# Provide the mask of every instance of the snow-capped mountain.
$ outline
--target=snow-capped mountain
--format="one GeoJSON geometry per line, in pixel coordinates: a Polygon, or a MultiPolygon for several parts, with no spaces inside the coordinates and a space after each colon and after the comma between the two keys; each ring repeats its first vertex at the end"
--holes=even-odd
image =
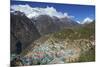
{"type": "Polygon", "coordinates": [[[68,16],[68,14],[66,13],[59,12],[53,7],[49,7],[47,6],[46,8],[32,7],[26,4],[27,5],[12,5],[11,7],[12,11],[11,9],[12,13],[14,11],[18,11],[23,12],[27,15],[26,16],[30,18],[39,16],[40,15],[48,15],[52,17],[55,16],[61,18],[65,17],[69,17],[69,18],[73,16],[68,16]]]}
{"type": "Polygon", "coordinates": [[[19,12],[23,14],[20,15],[26,15],[33,23],[33,25],[34,23],[36,27],[41,35],[42,35],[54,32],[58,31],[64,28],[73,27],[79,25],[76,21],[72,20],[72,16],[68,16],[68,14],[66,13],[59,12],[53,7],[40,8],[38,7],[32,7],[28,5],[12,5],[11,8],[11,13],[15,14],[15,15],[20,13],[17,12],[21,11],[19,12]]]}
{"type": "Polygon", "coordinates": [[[82,22],[81,24],[88,24],[92,22],[94,20],[88,17],[86,17],[82,22]]]}

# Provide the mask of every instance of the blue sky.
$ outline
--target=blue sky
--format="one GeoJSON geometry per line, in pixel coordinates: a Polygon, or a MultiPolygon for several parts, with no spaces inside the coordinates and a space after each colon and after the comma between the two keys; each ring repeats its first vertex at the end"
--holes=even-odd
{"type": "Polygon", "coordinates": [[[66,12],[70,15],[76,17],[72,19],[82,22],[86,17],[92,18],[90,19],[95,19],[95,6],[91,5],[82,5],[68,4],[64,4],[50,3],[37,2],[33,2],[19,1],[11,1],[11,5],[23,5],[27,4],[31,6],[31,7],[35,7],[46,8],[47,6],[52,7],[54,7],[57,11],[65,13],[66,12]]]}

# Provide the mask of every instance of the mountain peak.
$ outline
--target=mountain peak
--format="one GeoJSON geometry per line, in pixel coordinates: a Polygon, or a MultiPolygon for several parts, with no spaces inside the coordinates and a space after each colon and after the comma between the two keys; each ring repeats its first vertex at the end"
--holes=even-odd
{"type": "Polygon", "coordinates": [[[94,20],[88,17],[84,19],[82,23],[83,24],[88,24],[92,22],[94,20]]]}

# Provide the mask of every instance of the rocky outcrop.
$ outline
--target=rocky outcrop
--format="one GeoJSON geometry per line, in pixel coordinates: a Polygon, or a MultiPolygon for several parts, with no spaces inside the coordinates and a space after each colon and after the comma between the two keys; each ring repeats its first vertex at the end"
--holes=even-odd
{"type": "Polygon", "coordinates": [[[26,48],[28,46],[35,40],[40,37],[40,35],[34,24],[33,24],[31,20],[26,17],[25,14],[18,11],[14,11],[16,12],[11,13],[11,32],[10,30],[11,36],[11,52],[14,53],[12,52],[16,53],[16,49],[19,48],[17,49],[22,49],[22,50],[26,48]],[[22,43],[20,45],[16,45],[18,41],[19,42],[22,43]]]}

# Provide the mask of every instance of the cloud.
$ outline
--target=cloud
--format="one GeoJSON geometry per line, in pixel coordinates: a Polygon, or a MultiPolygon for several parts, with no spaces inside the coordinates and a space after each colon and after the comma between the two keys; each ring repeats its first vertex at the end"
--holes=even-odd
{"type": "Polygon", "coordinates": [[[32,18],[32,17],[36,17],[40,15],[48,15],[52,17],[53,16],[55,16],[61,18],[65,17],[72,18],[75,16],[69,16],[68,13],[63,13],[58,11],[53,7],[49,7],[47,6],[46,8],[32,7],[27,4],[25,5],[12,5],[11,8],[12,9],[16,11],[20,11],[25,13],[27,17],[32,18]]]}
{"type": "Polygon", "coordinates": [[[86,17],[82,22],[81,24],[90,23],[94,20],[88,17],[86,17]]]}

